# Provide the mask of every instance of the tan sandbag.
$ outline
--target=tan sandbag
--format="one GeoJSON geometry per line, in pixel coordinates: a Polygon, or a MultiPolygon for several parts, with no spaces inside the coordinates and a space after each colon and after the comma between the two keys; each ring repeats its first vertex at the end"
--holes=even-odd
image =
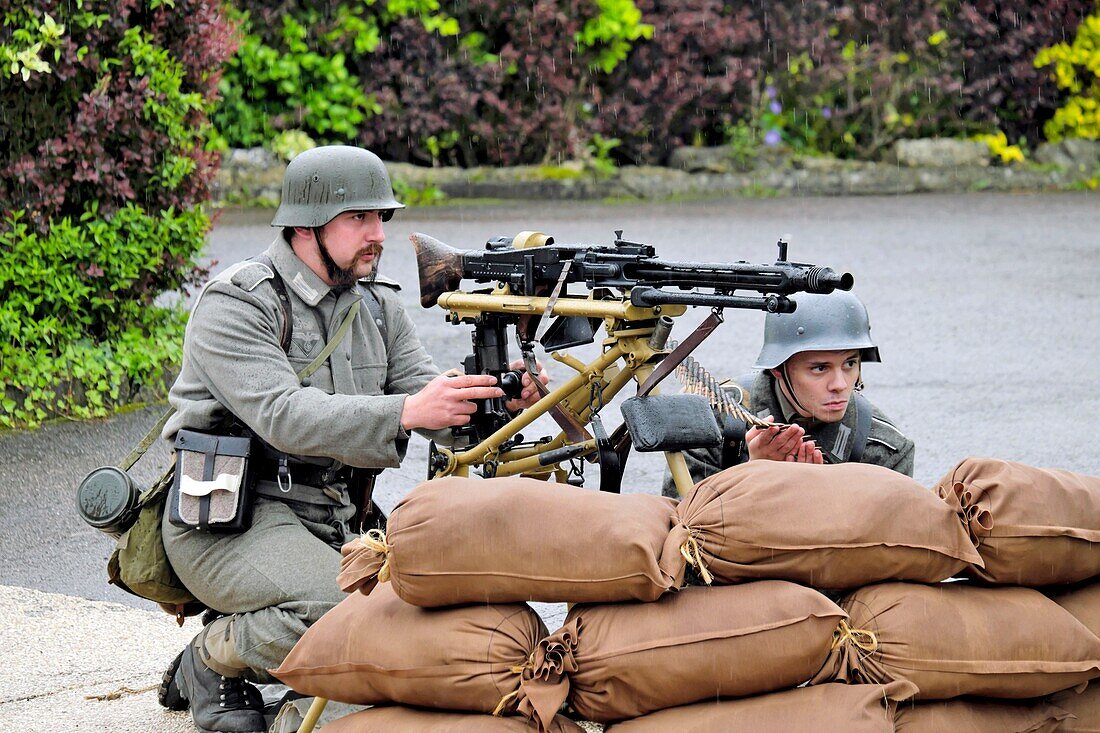
{"type": "Polygon", "coordinates": [[[705,702],[667,709],[609,726],[605,733],[761,733],[768,732],[797,733],[894,733],[893,702],[882,685],[863,685],[827,684],[790,690],[743,699],[705,702]]]}
{"type": "Polygon", "coordinates": [[[1061,722],[1071,717],[1070,713],[1053,705],[1045,703],[1026,705],[1017,705],[975,700],[952,700],[900,705],[896,713],[895,729],[899,733],[1048,733],[1055,730],[1062,731],[1061,722]]]}
{"type": "MultiPolygon", "coordinates": [[[[431,711],[399,706],[370,708],[342,717],[318,729],[322,733],[533,733],[536,729],[535,723],[526,719],[513,717],[497,717],[479,714],[431,711]]],[[[583,733],[583,729],[572,721],[562,716],[556,716],[546,733],[583,733]]]]}
{"type": "Polygon", "coordinates": [[[848,589],[890,579],[935,582],[950,577],[971,563],[981,562],[959,520],[934,494],[909,477],[876,465],[849,463],[825,466],[771,461],[751,461],[715,474],[696,485],[677,507],[679,523],[672,535],[683,543],[706,581],[708,572],[717,584],[764,578],[785,579],[819,588],[848,589]]]}
{"type": "Polygon", "coordinates": [[[969,572],[976,577],[991,583],[1030,586],[1079,582],[1100,575],[1100,478],[1055,469],[1042,469],[1004,460],[985,458],[967,458],[958,464],[940,480],[935,490],[963,519],[984,562],[984,568],[975,566],[969,572]]]}
{"type": "Polygon", "coordinates": [[[726,696],[745,696],[791,687],[805,681],[817,671],[829,653],[836,627],[846,617],[839,607],[812,589],[781,581],[763,581],[736,586],[690,587],[651,603],[627,603],[573,606],[563,627],[538,644],[531,672],[524,672],[525,683],[520,692],[519,712],[529,714],[532,707],[541,719],[548,719],[567,696],[580,718],[602,722],[634,718],[661,709],[726,696]]]}
{"type": "Polygon", "coordinates": [[[427,607],[467,603],[502,603],[522,601],[566,602],[651,601],[682,583],[685,564],[678,545],[669,541],[675,504],[672,499],[642,494],[616,494],[520,477],[481,479],[449,477],[421,483],[399,502],[389,517],[387,535],[362,538],[345,546],[342,570],[338,581],[344,590],[372,586],[375,572],[381,580],[389,579],[397,593],[408,602],[427,607]]]}
{"type": "Polygon", "coordinates": [[[935,700],[971,695],[998,698],[1034,698],[1073,686],[1100,675],[1100,640],[1062,608],[1035,589],[975,586],[954,581],[936,585],[889,583],[858,589],[843,599],[841,605],[850,615],[848,632],[843,634],[837,646],[812,682],[836,681],[882,683],[903,679],[914,685],[920,699],[935,700]]]}
{"type": "Polygon", "coordinates": [[[1079,692],[1074,689],[1065,690],[1054,695],[1049,698],[1050,703],[1071,713],[1075,718],[1065,720],[1059,729],[1059,733],[1100,733],[1100,684],[1093,682],[1084,690],[1079,692]]]}
{"type": "Polygon", "coordinates": [[[513,708],[515,694],[520,687],[522,669],[539,639],[545,637],[546,628],[534,610],[525,604],[472,606],[425,610],[402,601],[386,583],[367,595],[353,592],[308,629],[273,675],[299,693],[352,704],[400,703],[425,707],[483,712],[513,708]]]}
{"type": "Polygon", "coordinates": [[[1052,600],[1066,610],[1094,634],[1100,637],[1100,583],[1093,583],[1088,585],[1060,592],[1052,596],[1052,600]]]}

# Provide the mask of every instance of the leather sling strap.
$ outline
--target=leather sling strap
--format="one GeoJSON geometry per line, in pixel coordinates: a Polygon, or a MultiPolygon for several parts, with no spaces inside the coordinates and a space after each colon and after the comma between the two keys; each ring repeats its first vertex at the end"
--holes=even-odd
{"type": "Polygon", "coordinates": [[[871,426],[873,409],[869,401],[857,392],[852,395],[856,409],[856,423],[853,444],[848,457],[848,462],[860,462],[868,442],[871,426]]]}
{"type": "Polygon", "coordinates": [[[638,389],[638,396],[646,396],[660,382],[669,374],[704,340],[724,321],[718,311],[713,312],[682,342],[665,357],[660,364],[649,376],[638,389]]]}

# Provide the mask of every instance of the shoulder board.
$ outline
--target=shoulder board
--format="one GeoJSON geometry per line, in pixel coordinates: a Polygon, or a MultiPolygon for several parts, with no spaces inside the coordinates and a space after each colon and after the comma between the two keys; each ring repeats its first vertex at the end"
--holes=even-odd
{"type": "Polygon", "coordinates": [[[253,261],[245,261],[231,266],[217,275],[214,280],[224,282],[229,282],[246,291],[251,291],[264,280],[273,279],[275,275],[271,268],[262,263],[253,261]]]}
{"type": "Polygon", "coordinates": [[[365,279],[358,281],[365,286],[373,283],[386,286],[395,290],[400,290],[401,286],[398,282],[380,275],[376,275],[373,279],[365,279]]]}

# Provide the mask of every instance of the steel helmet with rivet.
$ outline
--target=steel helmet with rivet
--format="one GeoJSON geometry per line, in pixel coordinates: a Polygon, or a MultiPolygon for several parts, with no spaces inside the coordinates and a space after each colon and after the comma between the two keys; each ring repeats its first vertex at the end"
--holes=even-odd
{"type": "Polygon", "coordinates": [[[764,343],[754,367],[758,369],[777,369],[795,354],[807,351],[832,351],[859,350],[862,362],[881,362],[879,351],[871,337],[868,313],[863,303],[851,292],[837,290],[829,294],[799,293],[795,298],[798,308],[792,313],[768,313],[765,318],[764,343]]]}
{"type": "Polygon", "coordinates": [[[314,148],[298,154],[288,165],[283,180],[281,202],[271,223],[274,227],[321,227],[345,211],[380,211],[384,213],[383,219],[387,220],[394,210],[405,207],[395,199],[388,173],[380,158],[366,149],[350,146],[334,145],[314,148]]]}

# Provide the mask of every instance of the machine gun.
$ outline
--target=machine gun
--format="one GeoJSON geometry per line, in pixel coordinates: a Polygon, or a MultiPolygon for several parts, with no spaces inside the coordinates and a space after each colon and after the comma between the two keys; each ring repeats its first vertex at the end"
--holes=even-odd
{"type": "MultiPolygon", "coordinates": [[[[681,262],[659,259],[652,245],[626,241],[619,230],[612,245],[557,245],[551,237],[536,231],[488,240],[484,250],[461,251],[423,234],[410,235],[418,261],[422,306],[444,308],[452,324],[473,324],[473,350],[464,363],[465,373],[494,375],[506,396],[481,401],[469,424],[454,431],[471,445],[458,451],[431,445],[428,476],[467,475],[471,467],[480,467],[482,476],[524,475],[577,483],[583,480],[583,460],[601,462],[601,489],[617,491],[631,436],[627,423],[608,436],[598,412],[633,379],[639,384],[639,395],[656,394],[655,385],[721,322],[723,308],[793,312],[797,303],[788,296],[800,292],[823,293],[852,288],[853,276],[825,267],[787,261],[787,243],[780,239],[778,260],[773,264],[681,262]],[[507,412],[504,402],[519,393],[522,371],[509,367],[508,332],[512,327],[527,372],[536,377],[534,343],[578,373],[552,391],[542,388],[542,399],[516,416],[507,412]],[[713,314],[674,352],[665,348],[674,318],[683,315],[689,306],[710,306],[713,314]],[[543,414],[550,414],[563,430],[557,435],[526,442],[519,432],[543,414]],[[566,350],[594,341],[602,320],[606,334],[600,356],[586,365],[566,350]],[[464,278],[496,286],[468,293],[458,289],[464,278]],[[584,292],[569,293],[569,285],[582,284],[584,292]]],[[[665,450],[673,477],[682,494],[692,485],[682,455],[674,450],[665,450]]]]}

